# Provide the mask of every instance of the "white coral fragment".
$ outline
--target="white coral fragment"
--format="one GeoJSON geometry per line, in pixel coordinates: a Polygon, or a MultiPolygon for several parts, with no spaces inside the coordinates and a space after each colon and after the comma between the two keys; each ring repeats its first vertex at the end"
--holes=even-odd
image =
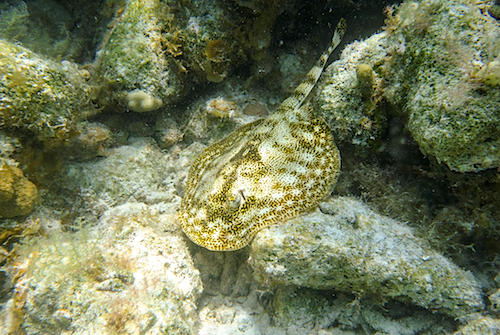
{"type": "Polygon", "coordinates": [[[127,100],[128,108],[133,111],[141,113],[144,112],[148,112],[153,111],[161,107],[163,104],[162,100],[158,98],[151,94],[141,90],[135,90],[127,93],[127,100]]]}

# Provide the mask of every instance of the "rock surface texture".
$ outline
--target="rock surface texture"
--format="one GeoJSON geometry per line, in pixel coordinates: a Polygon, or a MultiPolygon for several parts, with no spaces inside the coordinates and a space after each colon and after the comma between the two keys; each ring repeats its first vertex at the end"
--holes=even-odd
{"type": "Polygon", "coordinates": [[[442,312],[458,318],[464,317],[483,308],[480,286],[472,274],[461,269],[446,258],[430,248],[426,242],[416,236],[410,228],[389,218],[377,214],[355,199],[341,197],[319,205],[321,210],[290,220],[286,224],[273,226],[257,234],[251,246],[250,261],[259,281],[276,283],[282,285],[293,285],[309,287],[317,289],[332,289],[347,292],[362,292],[388,299],[392,298],[405,302],[409,302],[428,309],[442,312]]]}
{"type": "Polygon", "coordinates": [[[23,172],[18,167],[8,165],[0,160],[0,218],[7,218],[29,214],[33,208],[38,195],[38,191],[36,186],[24,176],[23,172]]]}
{"type": "Polygon", "coordinates": [[[196,302],[202,290],[199,273],[193,266],[186,243],[172,215],[163,215],[143,204],[137,203],[115,207],[104,214],[97,229],[85,228],[75,233],[53,233],[50,239],[42,238],[25,244],[19,252],[23,256],[23,262],[13,270],[17,275],[14,296],[8,304],[3,319],[7,333],[21,324],[25,334],[52,334],[69,331],[73,334],[113,334],[125,332],[129,334],[177,334],[188,335],[196,332],[197,324],[196,302]]]}
{"type": "Polygon", "coordinates": [[[487,14],[486,10],[476,3],[463,0],[427,0],[419,2],[406,2],[387,18],[385,31],[360,42],[353,43],[344,50],[340,59],[332,64],[326,71],[315,103],[316,107],[329,123],[337,137],[342,141],[364,146],[376,142],[388,127],[387,119],[399,115],[407,118],[407,128],[422,152],[457,172],[475,172],[500,166],[500,131],[499,126],[500,92],[498,88],[500,47],[498,43],[500,32],[497,20],[487,14]]]}

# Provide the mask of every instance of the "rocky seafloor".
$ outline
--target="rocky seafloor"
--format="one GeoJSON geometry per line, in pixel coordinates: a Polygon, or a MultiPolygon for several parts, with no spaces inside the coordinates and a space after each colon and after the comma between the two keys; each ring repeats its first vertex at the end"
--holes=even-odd
{"type": "Polygon", "coordinates": [[[103,1],[10,0],[0,3],[0,334],[14,334],[496,334],[500,331],[500,30],[498,1],[460,0],[382,1],[239,1],[107,0],[103,1]],[[239,126],[269,115],[294,89],[327,46],[333,27],[342,16],[348,21],[348,32],[310,97],[310,107],[328,123],[342,156],[341,174],[333,192],[308,213],[260,230],[250,245],[238,251],[214,252],[193,244],[183,233],[176,216],[191,163],[202,150],[239,126]]]}

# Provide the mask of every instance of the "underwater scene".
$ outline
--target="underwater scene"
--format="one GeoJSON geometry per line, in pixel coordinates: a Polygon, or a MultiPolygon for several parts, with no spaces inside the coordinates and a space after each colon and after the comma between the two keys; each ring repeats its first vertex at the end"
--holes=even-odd
{"type": "Polygon", "coordinates": [[[0,335],[157,335],[368,335],[500,334],[500,0],[87,0],[0,0],[0,335]]]}

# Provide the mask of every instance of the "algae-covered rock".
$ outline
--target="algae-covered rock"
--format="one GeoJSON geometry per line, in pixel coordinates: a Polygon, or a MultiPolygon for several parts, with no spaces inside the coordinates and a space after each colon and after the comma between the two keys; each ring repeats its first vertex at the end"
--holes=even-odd
{"type": "Polygon", "coordinates": [[[491,335],[500,333],[500,320],[492,317],[485,316],[477,319],[472,320],[452,334],[457,335],[476,335],[491,334],[491,335]]]}
{"type": "Polygon", "coordinates": [[[204,0],[191,0],[185,1],[179,10],[180,22],[181,47],[185,66],[188,72],[192,72],[198,81],[219,83],[228,78],[231,73],[237,66],[242,64],[247,58],[244,52],[245,45],[241,40],[251,28],[247,21],[252,20],[253,15],[250,15],[245,11],[235,7],[232,1],[224,2],[216,2],[204,0]]]}
{"type": "Polygon", "coordinates": [[[8,164],[12,165],[16,165],[16,162],[13,156],[16,151],[22,149],[22,145],[18,138],[7,135],[4,131],[0,130],[0,160],[2,160],[8,164]]]}
{"type": "Polygon", "coordinates": [[[313,101],[315,108],[330,126],[337,142],[345,142],[363,146],[367,146],[379,139],[387,125],[387,118],[385,112],[380,104],[382,84],[382,79],[376,71],[380,72],[380,66],[387,55],[387,38],[385,33],[376,34],[364,41],[356,41],[346,47],[342,53],[341,58],[326,69],[319,84],[320,90],[313,101]]]}
{"type": "MultiPolygon", "coordinates": [[[[128,0],[119,16],[115,20],[112,27],[105,38],[97,57],[96,66],[104,81],[112,83],[111,99],[114,99],[125,108],[129,103],[129,93],[138,90],[148,96],[150,101],[157,101],[154,105],[155,109],[179,96],[179,93],[182,89],[182,81],[176,70],[176,66],[166,49],[173,47],[166,35],[169,31],[174,17],[170,10],[170,5],[161,0],[128,0]]],[[[142,112],[144,108],[139,110],[132,105],[131,110],[142,112]]]]}
{"type": "Polygon", "coordinates": [[[407,2],[400,6],[395,15],[389,18],[387,29],[392,57],[384,67],[387,71],[384,76],[388,83],[385,93],[386,98],[400,107],[408,117],[408,129],[424,154],[435,157],[437,161],[445,164],[452,170],[460,172],[478,171],[500,166],[500,90],[494,84],[498,71],[495,65],[500,54],[500,28],[497,21],[481,10],[479,2],[460,0],[427,0],[419,2],[407,2]]]}
{"type": "Polygon", "coordinates": [[[488,296],[488,299],[490,303],[489,308],[491,309],[493,313],[500,314],[500,289],[497,289],[495,292],[488,296]]]}
{"type": "Polygon", "coordinates": [[[395,15],[390,8],[385,31],[360,42],[355,42],[346,47],[340,59],[332,64],[324,73],[317,96],[313,101],[318,111],[329,124],[338,140],[362,146],[381,140],[389,120],[395,116],[405,116],[408,120],[406,126],[422,152],[445,164],[452,170],[460,172],[475,172],[500,166],[500,98],[499,81],[500,29],[497,21],[481,10],[479,3],[462,0],[426,0],[418,2],[406,2],[396,9],[395,15]]]}
{"type": "Polygon", "coordinates": [[[355,199],[342,197],[321,204],[322,212],[318,211],[291,220],[285,224],[273,226],[258,233],[251,245],[251,263],[259,281],[298,285],[319,289],[332,289],[348,292],[362,292],[378,296],[381,299],[393,299],[414,304],[433,311],[438,311],[459,318],[482,309],[483,304],[479,285],[472,274],[461,269],[443,256],[431,249],[427,242],[415,236],[410,228],[389,218],[377,214],[355,199]]]}
{"type": "Polygon", "coordinates": [[[286,334],[356,334],[360,332],[351,332],[347,329],[357,329],[362,328],[366,334],[403,334],[407,335],[449,333],[455,328],[452,321],[445,318],[440,315],[432,314],[421,309],[417,309],[413,306],[406,306],[400,303],[388,304],[383,309],[378,306],[376,301],[331,291],[321,291],[305,288],[289,286],[278,288],[271,299],[270,308],[275,326],[279,329],[286,328],[286,334]]]}
{"type": "Polygon", "coordinates": [[[50,236],[30,239],[18,247],[16,266],[9,267],[9,274],[14,278],[15,294],[1,315],[0,331],[4,334],[22,329],[25,334],[61,334],[67,332],[74,334],[164,334],[187,335],[196,333],[197,322],[196,301],[200,295],[202,288],[198,271],[194,267],[184,237],[175,222],[175,216],[171,214],[162,214],[143,204],[138,203],[125,205],[108,210],[94,228],[85,227],[75,232],[52,232],[50,236]]]}
{"type": "Polygon", "coordinates": [[[79,63],[90,62],[94,57],[95,48],[100,36],[106,28],[107,22],[112,16],[115,8],[119,6],[120,0],[88,1],[84,2],[75,0],[62,1],[52,0],[32,0],[28,1],[18,0],[10,0],[0,2],[0,38],[4,38],[12,42],[22,43],[23,46],[35,52],[54,59],[64,59],[79,63]]]}
{"type": "Polygon", "coordinates": [[[91,103],[92,89],[86,82],[88,71],[81,69],[76,65],[68,62],[58,63],[41,57],[25,48],[0,39],[0,125],[8,128],[31,132],[40,140],[53,144],[62,142],[75,135],[77,122],[87,116],[95,114],[96,110],[91,103]]]}
{"type": "Polygon", "coordinates": [[[81,122],[78,128],[79,134],[71,143],[71,148],[74,155],[73,157],[77,157],[80,159],[89,159],[98,156],[104,156],[107,154],[107,150],[116,141],[110,129],[101,123],[95,122],[81,122]]]}
{"type": "Polygon", "coordinates": [[[282,327],[297,328],[297,325],[307,325],[312,329],[317,328],[321,329],[334,322],[339,322],[340,311],[338,307],[341,305],[338,300],[333,299],[333,295],[325,294],[321,292],[310,289],[301,289],[291,286],[277,289],[272,298],[270,305],[273,317],[277,325],[282,327]]]}
{"type": "Polygon", "coordinates": [[[33,208],[38,194],[37,187],[25,177],[23,173],[18,167],[9,165],[1,160],[0,161],[0,218],[9,218],[29,214],[33,208]]]}

